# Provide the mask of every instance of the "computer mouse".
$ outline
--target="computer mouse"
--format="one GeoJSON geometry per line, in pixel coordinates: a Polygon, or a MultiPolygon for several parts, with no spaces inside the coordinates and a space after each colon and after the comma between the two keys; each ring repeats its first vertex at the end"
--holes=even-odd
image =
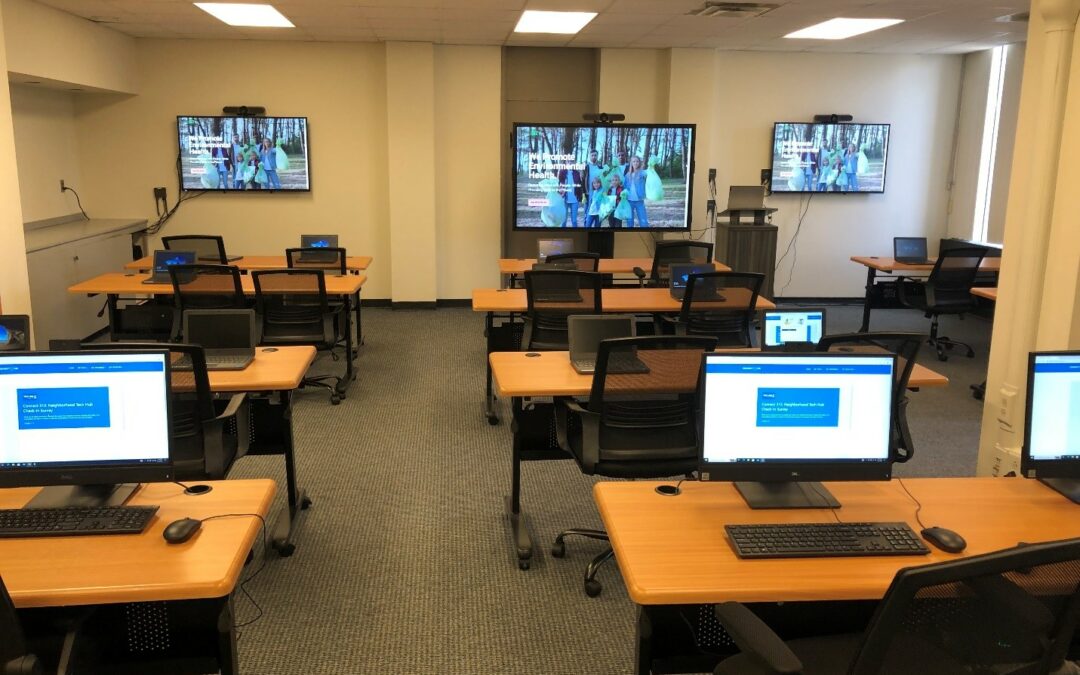
{"type": "Polygon", "coordinates": [[[202,523],[200,520],[189,518],[185,518],[175,521],[166,526],[163,532],[163,537],[169,544],[178,544],[183,543],[191,539],[200,528],[202,523]]]}
{"type": "Polygon", "coordinates": [[[954,531],[940,527],[928,527],[920,531],[922,538],[940,550],[951,553],[958,553],[962,551],[966,548],[966,542],[963,537],[954,531]]]}

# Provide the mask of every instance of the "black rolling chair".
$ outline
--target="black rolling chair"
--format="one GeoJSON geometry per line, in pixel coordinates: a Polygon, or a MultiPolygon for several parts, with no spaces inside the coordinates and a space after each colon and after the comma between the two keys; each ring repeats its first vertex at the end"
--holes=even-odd
{"type": "Polygon", "coordinates": [[[236,266],[222,265],[196,264],[170,266],[169,272],[173,287],[175,308],[173,326],[171,333],[174,343],[181,338],[181,319],[183,311],[190,309],[236,309],[250,307],[243,290],[240,271],[236,266]]]}
{"type": "Polygon", "coordinates": [[[643,269],[635,267],[633,271],[638,278],[640,284],[655,287],[665,287],[669,285],[669,268],[671,264],[699,264],[712,262],[714,244],[707,242],[699,242],[684,240],[677,241],[664,241],[656,242],[653,260],[650,273],[647,277],[643,269]]]}
{"type": "MultiPolygon", "coordinates": [[[[559,446],[575,458],[583,474],[620,478],[639,479],[686,475],[697,469],[699,461],[700,374],[703,353],[715,349],[717,340],[706,337],[649,336],[606,340],[600,343],[590,397],[586,405],[564,398],[556,402],[556,430],[559,446]],[[608,373],[610,361],[634,356],[648,367],[648,373],[608,373]]],[[[584,579],[584,588],[587,595],[595,598],[603,589],[595,577],[599,567],[614,555],[609,548],[589,562],[584,579]]],[[[552,555],[558,558],[565,557],[565,537],[576,536],[608,541],[606,532],[590,529],[569,529],[560,533],[553,544],[552,555]]]]}
{"type": "Polygon", "coordinates": [[[935,347],[939,360],[947,361],[947,352],[958,346],[966,348],[968,358],[974,357],[974,350],[967,344],[938,335],[939,319],[941,315],[961,315],[975,309],[975,298],[970,294],[986,252],[984,248],[969,247],[948,249],[940,252],[934,267],[925,282],[917,282],[909,279],[899,284],[899,298],[905,306],[923,311],[927,317],[932,319],[928,344],[935,347]]]}
{"type": "Polygon", "coordinates": [[[673,332],[678,335],[694,335],[715,337],[721,347],[752,347],[752,336],[758,296],[765,279],[763,274],[734,272],[714,272],[689,276],[679,315],[674,318],[658,314],[658,332],[673,332]]]}
{"type": "Polygon", "coordinates": [[[568,317],[577,314],[602,314],[602,298],[603,276],[597,273],[571,270],[545,270],[527,270],[524,274],[527,299],[527,309],[521,347],[525,350],[544,350],[555,351],[568,349],[568,317]]]}
{"type": "MultiPolygon", "coordinates": [[[[326,292],[324,271],[317,269],[258,270],[252,273],[257,309],[262,321],[262,345],[313,345],[320,351],[329,351],[336,361],[337,357],[333,351],[344,338],[345,305],[329,303],[326,292]]],[[[329,390],[332,404],[337,405],[345,396],[345,376],[323,375],[304,378],[302,385],[321,387],[329,390]]]]}
{"type": "Polygon", "coordinates": [[[0,675],[39,675],[43,672],[42,667],[36,656],[30,652],[23,631],[22,627],[10,596],[0,577],[0,675]]]}
{"type": "Polygon", "coordinates": [[[342,276],[347,275],[347,257],[345,248],[337,247],[329,248],[290,248],[286,249],[287,268],[292,269],[320,269],[329,274],[336,274],[342,276]]]}
{"type": "Polygon", "coordinates": [[[0,315],[0,351],[25,351],[31,349],[31,340],[30,317],[26,315],[0,315]]]}
{"type": "Polygon", "coordinates": [[[565,265],[570,269],[576,269],[580,271],[591,272],[597,272],[599,265],[600,255],[595,253],[579,252],[574,253],[569,253],[549,255],[546,259],[545,264],[550,265],[565,265]]]}
{"type": "Polygon", "coordinates": [[[894,380],[893,400],[894,410],[894,425],[891,444],[896,450],[895,462],[908,462],[914,454],[915,449],[906,417],[906,410],[908,403],[908,383],[922,345],[925,335],[914,333],[876,333],[872,332],[823,336],[817,344],[817,351],[856,351],[881,350],[898,355],[898,362],[894,380]]]}
{"type": "Polygon", "coordinates": [[[225,265],[232,260],[239,260],[239,255],[231,258],[227,256],[222,236],[216,235],[175,235],[161,238],[162,244],[166,250],[195,251],[197,262],[225,265]]]}
{"type": "Polygon", "coordinates": [[[715,675],[820,674],[848,673],[854,675],[886,674],[954,675],[958,673],[983,673],[1029,675],[1061,672],[1080,620],[1080,539],[1023,546],[957,560],[899,570],[864,633],[799,639],[786,643],[745,606],[731,601],[714,607],[718,620],[742,652],[719,663],[715,675]]]}

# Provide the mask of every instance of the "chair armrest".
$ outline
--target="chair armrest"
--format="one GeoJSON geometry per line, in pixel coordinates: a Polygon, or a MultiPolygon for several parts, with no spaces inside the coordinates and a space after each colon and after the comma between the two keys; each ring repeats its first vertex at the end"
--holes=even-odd
{"type": "Polygon", "coordinates": [[[7,662],[0,665],[0,675],[41,675],[43,671],[40,663],[36,656],[32,654],[26,654],[15,658],[7,662]]]}
{"type": "Polygon", "coordinates": [[[571,398],[557,398],[555,402],[556,437],[559,447],[569,454],[572,454],[570,448],[568,436],[569,416],[572,413],[581,416],[588,413],[577,401],[571,398]]]}
{"type": "Polygon", "coordinates": [[[582,428],[582,444],[581,465],[583,472],[590,475],[594,473],[595,467],[599,460],[599,427],[600,415],[585,408],[575,400],[568,398],[561,398],[556,400],[555,410],[556,420],[556,434],[559,447],[569,454],[574,455],[570,445],[568,436],[569,414],[573,413],[579,418],[582,428]]]}
{"type": "Polygon", "coordinates": [[[713,607],[716,617],[740,650],[765,667],[779,674],[797,674],[802,672],[803,666],[800,660],[790,649],[761,619],[742,604],[735,602],[724,602],[713,607]]]}
{"type": "Polygon", "coordinates": [[[246,393],[233,394],[224,411],[204,425],[203,434],[205,465],[205,471],[211,479],[224,479],[229,467],[225,466],[225,426],[231,420],[235,420],[237,432],[237,450],[233,460],[240,458],[246,454],[250,445],[250,410],[246,393]]]}
{"type": "MultiPolygon", "coordinates": [[[[914,279],[907,277],[900,277],[897,281],[898,298],[902,304],[910,306],[911,301],[914,299],[914,294],[915,289],[923,289],[925,286],[925,281],[914,279]]],[[[925,295],[925,290],[920,290],[921,294],[925,295]]]]}

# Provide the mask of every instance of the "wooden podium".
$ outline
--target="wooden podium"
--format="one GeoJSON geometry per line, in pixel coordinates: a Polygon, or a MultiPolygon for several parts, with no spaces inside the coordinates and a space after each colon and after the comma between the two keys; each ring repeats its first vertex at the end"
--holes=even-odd
{"type": "Polygon", "coordinates": [[[723,261],[735,271],[759,273],[765,275],[765,280],[760,294],[769,299],[774,299],[774,271],[776,256],[778,226],[766,224],[766,216],[777,211],[774,207],[750,210],[726,210],[718,214],[716,228],[715,259],[723,261]]]}

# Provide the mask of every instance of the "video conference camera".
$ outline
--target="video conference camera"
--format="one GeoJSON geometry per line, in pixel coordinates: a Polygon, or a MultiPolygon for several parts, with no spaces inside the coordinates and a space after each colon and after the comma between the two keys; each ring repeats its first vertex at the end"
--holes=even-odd
{"type": "Polygon", "coordinates": [[[265,107],[259,106],[227,106],[222,108],[223,114],[230,115],[234,115],[242,117],[257,116],[264,115],[266,111],[265,107]]]}
{"type": "Polygon", "coordinates": [[[606,124],[614,122],[624,121],[627,117],[623,114],[617,113],[599,113],[597,114],[584,114],[582,118],[586,121],[601,124],[606,124]]]}
{"type": "Polygon", "coordinates": [[[820,114],[814,116],[814,122],[819,123],[837,124],[843,122],[850,122],[854,119],[852,115],[848,114],[820,114]]]}

